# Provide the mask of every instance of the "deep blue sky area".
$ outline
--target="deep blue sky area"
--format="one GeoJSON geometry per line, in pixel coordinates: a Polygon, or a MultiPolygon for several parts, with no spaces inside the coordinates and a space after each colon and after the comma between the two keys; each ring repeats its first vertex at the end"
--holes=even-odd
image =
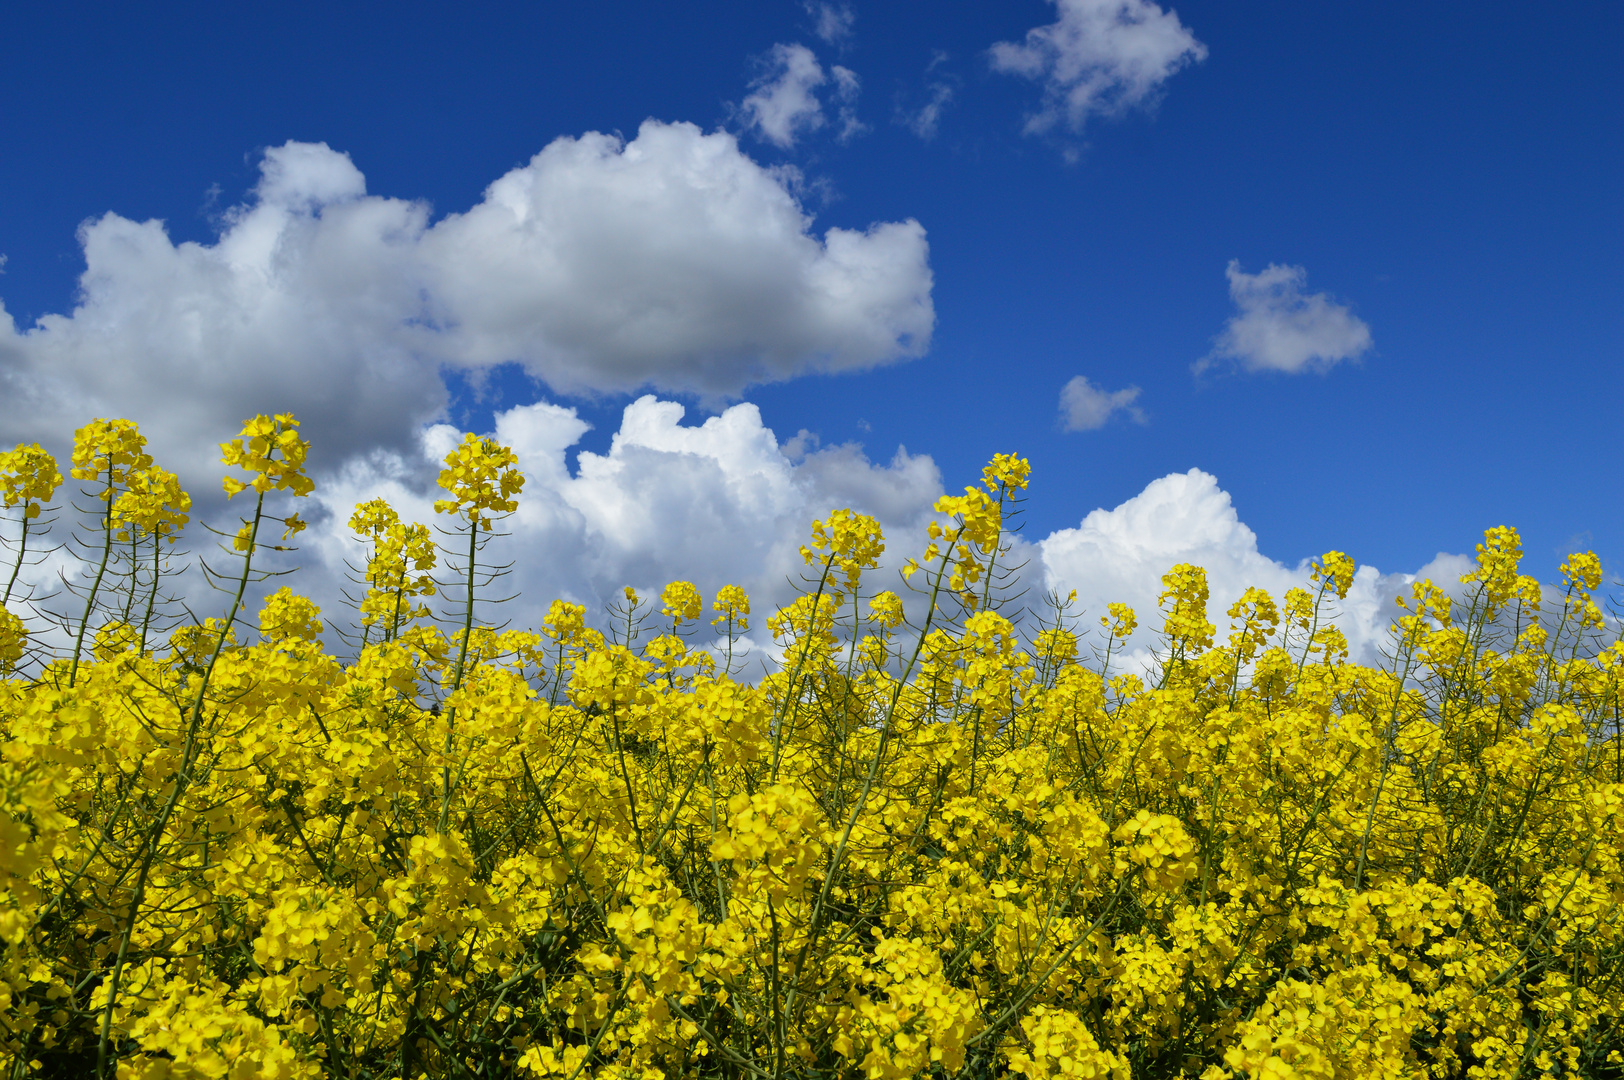
{"type": "MultiPolygon", "coordinates": [[[[1133,496],[1158,477],[1196,467],[1214,473],[1266,554],[1289,563],[1334,547],[1388,570],[1416,569],[1439,551],[1468,551],[1489,525],[1521,528],[1533,571],[1549,577],[1565,546],[1595,547],[1612,570],[1624,569],[1624,510],[1619,473],[1624,341],[1624,6],[1612,0],[1551,5],[1221,3],[1185,0],[1170,7],[1208,53],[1165,79],[1145,105],[1028,135],[1022,123],[1043,101],[1041,83],[993,69],[988,49],[1057,19],[1053,3],[927,4],[855,0],[845,42],[819,41],[813,14],[795,2],[685,4],[18,5],[8,11],[0,41],[0,298],[21,331],[45,314],[71,312],[85,261],[75,231],[103,213],[164,221],[172,239],[213,243],[224,211],[248,199],[265,148],[300,139],[349,154],[373,194],[427,201],[436,217],[474,206],[487,185],[561,136],[636,131],[647,117],[733,131],[757,163],[798,168],[814,232],[916,218],[927,231],[937,325],[925,356],[857,373],[804,376],[745,390],[781,441],[806,428],[827,444],[857,440],[878,461],[902,447],[934,457],[950,490],[974,479],[992,452],[1018,449],[1035,467],[1027,530],[1038,537],[1133,496]],[[1224,272],[1232,259],[1248,274],[1276,263],[1304,268],[1306,286],[1368,325],[1372,346],[1324,371],[1249,371],[1230,361],[1193,373],[1235,311],[1224,272]],[[867,129],[842,141],[831,124],[783,149],[749,131],[737,111],[770,48],[798,42],[862,80],[854,115],[867,129]],[[1110,391],[1137,385],[1144,424],[1120,412],[1097,430],[1064,430],[1058,395],[1077,374],[1110,391]],[[950,94],[930,139],[907,124],[938,86],[950,94]]],[[[581,446],[602,450],[629,395],[555,395],[506,368],[478,402],[459,381],[452,420],[487,425],[491,410],[546,396],[577,407],[596,426],[581,446]]],[[[690,423],[706,411],[688,396],[690,423]]]]}

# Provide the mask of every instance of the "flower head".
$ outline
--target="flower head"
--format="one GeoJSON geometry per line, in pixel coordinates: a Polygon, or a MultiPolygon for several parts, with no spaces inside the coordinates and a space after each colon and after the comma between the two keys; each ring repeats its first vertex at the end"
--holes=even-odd
{"type": "Polygon", "coordinates": [[[99,495],[105,499],[111,497],[111,488],[125,485],[132,473],[150,467],[152,458],[143,452],[146,441],[135,423],[126,419],[98,419],[75,431],[70,476],[83,480],[95,480],[105,476],[109,484],[99,495]]]}
{"type": "Polygon", "coordinates": [[[315,484],[303,472],[310,444],[298,436],[298,421],[290,414],[279,414],[274,417],[258,415],[245,422],[239,437],[220,445],[223,462],[253,475],[247,482],[228,476],[221,481],[229,498],[249,488],[262,495],[272,490],[291,491],[297,496],[308,496],[315,484]]]}
{"type": "Polygon", "coordinates": [[[523,487],[525,478],[517,466],[517,458],[513,451],[493,440],[470,434],[444,460],[446,467],[439,475],[438,485],[451,494],[451,498],[435,501],[435,512],[449,512],[465,515],[475,528],[490,529],[492,513],[510,513],[518,507],[514,497],[523,487]]]}
{"type": "Polygon", "coordinates": [[[309,599],[294,593],[290,587],[284,586],[266,597],[259,618],[262,633],[273,642],[293,638],[313,641],[322,633],[323,625],[320,619],[320,608],[309,599]]]}
{"type": "Polygon", "coordinates": [[[42,504],[49,501],[63,480],[54,457],[37,444],[19,444],[14,450],[0,454],[0,497],[8,507],[23,503],[26,517],[31,519],[39,517],[42,504]]]}
{"type": "Polygon", "coordinates": [[[882,530],[874,518],[856,513],[850,509],[838,509],[831,513],[826,521],[818,520],[813,522],[811,546],[802,546],[800,552],[806,563],[825,562],[844,573],[847,587],[855,590],[862,570],[876,567],[885,547],[882,530]]]}
{"type": "Polygon", "coordinates": [[[1165,632],[1171,641],[1183,645],[1193,652],[1211,647],[1215,628],[1207,619],[1207,606],[1209,594],[1206,572],[1203,568],[1189,564],[1177,564],[1162,577],[1164,589],[1159,598],[1160,605],[1166,613],[1165,632]]]}
{"type": "Polygon", "coordinates": [[[10,672],[24,654],[27,644],[28,632],[20,618],[4,607],[0,605],[0,672],[10,672]]]}
{"type": "Polygon", "coordinates": [[[143,534],[167,537],[172,544],[178,537],[178,532],[189,520],[191,496],[181,488],[176,475],[154,465],[131,473],[127,478],[128,488],[116,498],[112,512],[112,522],[115,528],[129,526],[143,534]]]}
{"type": "Polygon", "coordinates": [[[738,630],[748,630],[748,617],[751,611],[749,598],[743,589],[736,585],[730,584],[724,586],[717,594],[711,609],[719,614],[712,621],[712,625],[718,625],[731,620],[738,630]]]}
{"type": "Polygon", "coordinates": [[[1536,579],[1518,573],[1522,552],[1520,536],[1515,528],[1496,527],[1487,529],[1483,543],[1477,545],[1477,569],[1461,577],[1461,583],[1480,582],[1491,607],[1498,609],[1515,598],[1538,611],[1541,599],[1541,589],[1536,579]]]}
{"type": "Polygon", "coordinates": [[[697,619],[703,610],[702,599],[698,590],[692,583],[684,581],[673,581],[661,592],[662,615],[677,621],[697,619]]]}
{"type": "Polygon", "coordinates": [[[891,630],[902,623],[904,616],[902,600],[896,593],[889,591],[882,591],[870,599],[868,620],[891,630]]]}

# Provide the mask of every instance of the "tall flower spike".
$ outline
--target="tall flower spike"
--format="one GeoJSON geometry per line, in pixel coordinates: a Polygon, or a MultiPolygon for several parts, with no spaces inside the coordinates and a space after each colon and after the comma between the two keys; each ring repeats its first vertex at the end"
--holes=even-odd
{"type": "Polygon", "coordinates": [[[803,546],[800,552],[807,565],[828,558],[833,568],[844,572],[847,587],[855,590],[862,570],[875,568],[885,549],[883,534],[878,522],[874,518],[856,513],[849,508],[832,511],[827,521],[818,520],[813,522],[811,547],[803,546]],[[821,558],[814,551],[829,553],[821,558]]]}
{"type": "Polygon", "coordinates": [[[40,515],[42,504],[50,501],[63,480],[54,457],[37,444],[20,444],[13,450],[0,455],[0,497],[8,508],[23,503],[25,516],[32,520],[40,515]]]}
{"type": "Polygon", "coordinates": [[[451,494],[451,498],[435,501],[435,511],[465,514],[476,528],[490,529],[492,513],[510,513],[518,507],[514,497],[523,487],[525,478],[517,466],[517,458],[513,451],[492,439],[483,438],[470,433],[465,436],[462,443],[445,457],[445,466],[438,478],[439,486],[451,494]]]}
{"type": "Polygon", "coordinates": [[[260,495],[272,491],[291,491],[297,496],[308,496],[315,485],[304,471],[310,443],[299,437],[297,420],[290,414],[280,414],[270,418],[262,414],[246,421],[238,438],[220,445],[223,462],[253,475],[247,482],[228,476],[221,481],[229,498],[250,488],[260,495]]]}
{"type": "Polygon", "coordinates": [[[191,496],[181,488],[176,475],[154,465],[130,474],[128,478],[128,489],[119,495],[113,507],[112,523],[115,528],[130,525],[144,534],[166,537],[172,544],[178,537],[178,531],[188,523],[191,504],[191,496]]]}
{"type": "Polygon", "coordinates": [[[673,581],[663,591],[661,595],[663,615],[677,621],[698,619],[702,611],[702,599],[698,590],[691,582],[681,581],[673,581]]]}
{"type": "Polygon", "coordinates": [[[1462,583],[1480,582],[1492,608],[1499,609],[1515,598],[1538,610],[1542,593],[1536,578],[1518,573],[1522,552],[1520,536],[1515,528],[1501,526],[1487,529],[1483,543],[1477,545],[1477,569],[1459,578],[1462,583]]]}
{"type": "Polygon", "coordinates": [[[1194,652],[1211,648],[1216,627],[1206,618],[1209,592],[1205,569],[1191,564],[1177,564],[1162,577],[1164,589],[1160,596],[1160,605],[1165,613],[1165,633],[1171,641],[1194,652]]]}
{"type": "Polygon", "coordinates": [[[717,594],[711,609],[719,614],[712,621],[712,625],[717,625],[732,619],[740,631],[748,629],[748,617],[751,611],[749,597],[741,587],[731,584],[722,587],[717,594]]]}
{"type": "Polygon", "coordinates": [[[75,431],[70,474],[74,479],[95,480],[106,475],[110,485],[99,493],[102,499],[110,498],[112,486],[123,486],[131,474],[152,465],[151,458],[143,452],[146,441],[135,423],[126,419],[98,419],[75,431]]]}

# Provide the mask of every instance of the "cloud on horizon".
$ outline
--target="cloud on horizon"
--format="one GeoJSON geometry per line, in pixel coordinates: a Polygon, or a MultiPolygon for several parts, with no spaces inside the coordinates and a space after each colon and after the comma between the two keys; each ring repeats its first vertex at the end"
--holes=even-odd
{"type": "MultiPolygon", "coordinates": [[[[628,584],[651,597],[673,579],[693,581],[709,601],[723,584],[739,584],[751,595],[757,644],[766,645],[766,616],[795,597],[793,582],[806,570],[799,553],[814,520],[845,506],[876,517],[892,539],[883,569],[870,576],[871,588],[896,587],[893,577],[944,489],[933,459],[899,450],[887,463],[872,462],[857,445],[830,446],[804,453],[781,443],[752,403],[740,403],[697,424],[684,424],[685,406],[646,395],[628,404],[606,454],[579,451],[572,471],[567,458],[589,427],[573,409],[545,402],[508,409],[496,415],[494,437],[513,448],[526,477],[517,512],[504,521],[489,558],[516,563],[502,590],[519,596],[500,613],[518,626],[536,625],[554,597],[584,604],[593,620],[628,584]]],[[[377,496],[388,498],[404,519],[432,523],[439,461],[461,438],[457,428],[439,424],[425,429],[415,452],[358,459],[319,487],[311,500],[318,505],[305,547],[311,581],[322,603],[336,603],[345,560],[355,561],[359,550],[346,525],[354,504],[377,496]]]]}
{"type": "MultiPolygon", "coordinates": [[[[793,599],[804,564],[798,553],[813,520],[845,506],[878,518],[886,534],[882,568],[865,574],[865,590],[893,589],[918,606],[896,573],[905,557],[918,555],[944,481],[932,457],[899,449],[887,462],[876,462],[851,443],[809,450],[805,435],[782,443],[751,403],[740,403],[697,424],[685,424],[685,406],[647,394],[627,405],[605,454],[577,448],[589,426],[573,408],[543,401],[498,412],[493,435],[514,449],[526,478],[517,512],[502,522],[485,555],[489,564],[512,562],[512,573],[487,595],[514,594],[514,600],[483,615],[519,627],[537,626],[554,597],[584,604],[595,623],[627,584],[652,597],[671,580],[692,580],[709,601],[723,584],[739,584],[753,597],[753,648],[774,652],[764,630],[768,613],[793,599]]],[[[1141,625],[1122,657],[1127,665],[1149,665],[1161,623],[1157,602],[1161,575],[1178,562],[1196,563],[1209,571],[1209,619],[1227,634],[1226,609],[1250,585],[1276,596],[1308,581],[1307,561],[1292,565],[1266,557],[1214,476],[1196,469],[1152,480],[1138,495],[1030,544],[1016,537],[1010,565],[1024,564],[1027,590],[1077,591],[1087,632],[1112,601],[1134,606],[1141,625]]],[[[310,520],[291,576],[271,580],[261,591],[287,584],[321,604],[329,628],[354,622],[342,595],[363,552],[347,526],[356,503],[386,497],[405,520],[435,524],[436,476],[446,453],[461,439],[457,428],[437,423],[422,428],[406,451],[377,448],[323,474],[309,500],[281,500],[310,520]]],[[[1420,575],[1451,589],[1472,562],[1466,556],[1441,554],[1415,574],[1386,574],[1362,566],[1336,615],[1358,662],[1378,660],[1397,595],[1420,575]]],[[[198,612],[208,615],[221,602],[194,568],[172,583],[198,612]]],[[[58,573],[83,572],[61,551],[24,574],[24,583],[49,593],[58,573]]],[[[224,525],[216,487],[203,495],[195,520],[224,525]]],[[[194,526],[190,546],[207,551],[212,540],[194,526]]],[[[1101,643],[1097,633],[1084,639],[1085,649],[1101,643]]]]}
{"type": "MultiPolygon", "coordinates": [[[[1178,563],[1189,563],[1206,568],[1210,593],[1207,618],[1218,628],[1218,641],[1228,636],[1227,609],[1250,587],[1264,588],[1279,602],[1289,588],[1309,585],[1308,559],[1291,566],[1261,554],[1255,533],[1241,521],[1230,496],[1211,474],[1195,469],[1154,480],[1140,493],[1114,508],[1093,510],[1074,528],[1057,530],[1036,544],[1047,588],[1063,595],[1076,588],[1087,627],[1096,627],[1109,602],[1125,602],[1136,610],[1140,628],[1128,644],[1135,663],[1148,662],[1161,622],[1158,605],[1161,576],[1178,563]]],[[[1360,566],[1348,596],[1338,604],[1336,623],[1348,638],[1352,660],[1368,663],[1377,662],[1396,608],[1394,598],[1418,577],[1429,577],[1451,591],[1472,564],[1467,556],[1441,553],[1414,574],[1383,574],[1371,566],[1360,566]]]]}

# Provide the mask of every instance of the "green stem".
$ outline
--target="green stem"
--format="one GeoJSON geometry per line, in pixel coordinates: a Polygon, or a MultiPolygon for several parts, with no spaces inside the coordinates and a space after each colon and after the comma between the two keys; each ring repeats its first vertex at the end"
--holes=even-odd
{"type": "Polygon", "coordinates": [[[69,687],[74,686],[80,662],[83,639],[94,609],[95,600],[111,554],[113,535],[112,524],[114,481],[114,468],[109,464],[106,490],[104,494],[106,505],[103,528],[104,534],[104,548],[97,572],[88,595],[85,610],[76,638],[68,683],[69,687]]]}
{"type": "Polygon", "coordinates": [[[161,537],[155,533],[153,537],[154,556],[153,563],[153,580],[148,595],[140,633],[140,652],[144,654],[159,587],[161,572],[161,537]]]}
{"type": "Polygon", "coordinates": [[[138,586],[139,542],[139,536],[136,528],[132,522],[130,527],[131,561],[129,588],[126,598],[122,618],[122,622],[128,625],[134,608],[138,586]]]}
{"type": "Polygon", "coordinates": [[[22,520],[22,529],[17,557],[12,569],[4,595],[4,599],[0,601],[0,606],[9,605],[9,600],[20,572],[26,551],[29,523],[27,511],[27,506],[25,502],[22,520]]]}
{"type": "Polygon", "coordinates": [[[466,659],[468,652],[474,613],[475,564],[477,550],[478,519],[476,515],[471,522],[467,560],[465,606],[461,642],[458,659],[453,672],[453,693],[462,686],[466,659]]]}
{"type": "Polygon", "coordinates": [[[97,1076],[104,1079],[107,1075],[110,1028],[134,927],[137,921],[151,867],[163,834],[189,781],[209,682],[241,607],[251,573],[252,558],[263,513],[264,493],[259,491],[239,582],[225,621],[219,630],[213,651],[203,672],[191,707],[186,737],[172,790],[156,822],[143,839],[143,849],[129,909],[122,928],[119,947],[109,984],[109,991],[101,1021],[97,1052],[97,1076]]]}
{"type": "Polygon", "coordinates": [[[783,739],[786,725],[791,721],[790,709],[793,704],[802,672],[811,647],[812,637],[817,625],[817,615],[833,566],[835,554],[832,550],[825,558],[816,590],[813,594],[809,609],[807,629],[802,639],[802,647],[785,688],[783,698],[773,724],[773,753],[770,771],[771,781],[776,782],[779,772],[783,739]]]}
{"type": "MultiPolygon", "coordinates": [[[[456,693],[463,684],[474,614],[475,567],[479,521],[476,510],[471,517],[466,576],[466,593],[462,634],[458,657],[453,670],[452,692],[456,693]]],[[[442,768],[443,789],[442,802],[438,819],[438,830],[442,833],[446,830],[452,791],[450,756],[454,745],[455,707],[446,711],[447,729],[444,748],[446,761],[442,768]]]]}
{"type": "MultiPolygon", "coordinates": [[[[889,704],[880,724],[876,750],[858,797],[832,854],[822,884],[808,917],[808,935],[796,957],[795,971],[806,971],[806,959],[815,947],[822,928],[821,921],[856,824],[864,811],[888,749],[900,700],[907,681],[917,665],[932,624],[952,551],[950,546],[942,555],[931,585],[926,613],[912,655],[897,677],[889,704]]],[[[797,997],[798,986],[790,989],[784,1008],[788,1012],[797,997]]]]}

